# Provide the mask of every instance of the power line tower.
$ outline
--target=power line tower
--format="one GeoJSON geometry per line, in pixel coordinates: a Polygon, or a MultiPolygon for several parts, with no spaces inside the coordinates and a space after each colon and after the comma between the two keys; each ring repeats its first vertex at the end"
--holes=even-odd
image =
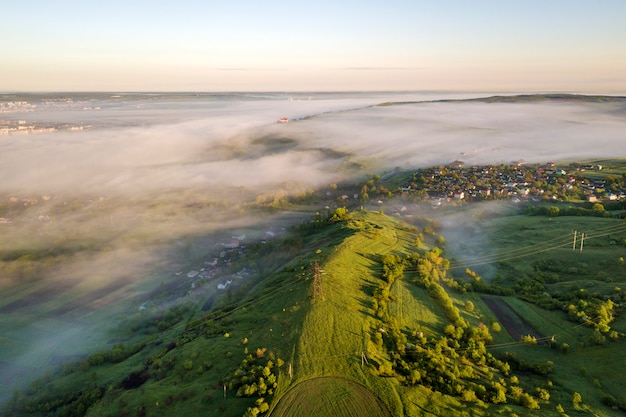
{"type": "Polygon", "coordinates": [[[323,296],[321,278],[321,271],[317,261],[312,261],[313,279],[313,301],[319,300],[323,300],[323,296]]]}
{"type": "Polygon", "coordinates": [[[585,233],[581,233],[580,246],[580,252],[583,252],[583,247],[585,235],[585,233]]]}
{"type": "MultiPolygon", "coordinates": [[[[580,252],[584,251],[583,250],[584,241],[585,237],[585,233],[584,232],[580,232],[579,238],[580,236],[580,252]]],[[[577,240],[577,236],[578,234],[576,230],[574,230],[574,238],[573,243],[572,250],[575,250],[576,248],[577,240]]]]}

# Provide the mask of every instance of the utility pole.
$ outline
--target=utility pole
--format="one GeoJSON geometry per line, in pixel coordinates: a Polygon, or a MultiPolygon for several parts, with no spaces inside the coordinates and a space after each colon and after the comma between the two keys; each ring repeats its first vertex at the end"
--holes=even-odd
{"type": "Polygon", "coordinates": [[[583,233],[581,233],[580,251],[581,253],[583,250],[583,246],[585,234],[583,233]]]}
{"type": "Polygon", "coordinates": [[[399,297],[399,309],[400,325],[402,325],[403,314],[402,295],[402,285],[401,287],[399,283],[398,290],[399,294],[398,299],[399,297]]]}
{"type": "Polygon", "coordinates": [[[322,287],[321,282],[321,272],[317,261],[312,261],[313,275],[313,298],[314,302],[317,298],[323,299],[322,287]]]}

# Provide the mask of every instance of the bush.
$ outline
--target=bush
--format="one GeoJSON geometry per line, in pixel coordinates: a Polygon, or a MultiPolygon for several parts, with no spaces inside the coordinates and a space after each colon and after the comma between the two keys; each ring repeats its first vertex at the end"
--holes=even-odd
{"type": "Polygon", "coordinates": [[[124,389],[132,389],[137,388],[142,385],[149,379],[149,375],[146,369],[141,370],[130,373],[120,384],[120,387],[124,389]]]}
{"type": "Polygon", "coordinates": [[[615,398],[611,395],[606,393],[601,397],[601,402],[605,405],[609,407],[613,407],[617,406],[617,402],[615,398]]]}
{"type": "Polygon", "coordinates": [[[533,397],[527,393],[523,393],[520,397],[520,405],[528,409],[535,410],[539,409],[540,407],[538,401],[533,397]]]}
{"type": "Polygon", "coordinates": [[[537,388],[536,389],[537,397],[541,400],[545,401],[549,401],[550,397],[550,396],[549,392],[545,389],[539,387],[537,388]]]}

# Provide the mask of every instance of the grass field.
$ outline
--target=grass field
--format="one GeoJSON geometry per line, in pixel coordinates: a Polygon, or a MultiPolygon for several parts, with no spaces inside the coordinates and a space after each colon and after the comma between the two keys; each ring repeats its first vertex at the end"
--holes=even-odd
{"type": "Polygon", "coordinates": [[[614,283],[626,282],[626,266],[619,260],[625,255],[625,248],[614,243],[626,237],[626,225],[624,220],[593,217],[564,217],[550,218],[542,216],[529,216],[519,215],[498,218],[483,223],[483,228],[489,239],[487,245],[493,248],[491,256],[479,259],[491,263],[497,262],[503,267],[509,267],[513,273],[533,274],[539,266],[545,265],[544,270],[558,274],[558,282],[587,280],[598,281],[606,281],[602,274],[607,274],[614,283]],[[583,250],[580,250],[582,232],[584,233],[583,250]],[[574,243],[574,231],[577,231],[577,239],[574,243]]]}
{"type": "MultiPolygon", "coordinates": [[[[556,298],[580,289],[603,296],[614,295],[617,287],[622,287],[626,282],[626,270],[619,259],[626,254],[625,248],[613,243],[626,236],[624,220],[589,217],[560,217],[552,219],[538,216],[531,217],[519,215],[489,220],[481,225],[492,240],[495,248],[493,258],[499,262],[501,280],[505,285],[520,277],[537,277],[538,271],[549,275],[551,281],[545,282],[545,291],[556,298]],[[583,231],[589,236],[581,253],[579,241],[573,251],[573,230],[583,231]]],[[[570,348],[566,355],[545,346],[512,345],[501,349],[513,352],[519,357],[529,361],[550,361],[554,363],[553,372],[543,381],[535,379],[536,384],[545,384],[548,379],[559,389],[553,391],[554,402],[561,403],[570,415],[585,412],[601,416],[611,416],[618,412],[604,406],[601,399],[610,395],[618,402],[626,401],[626,386],[623,374],[626,369],[623,352],[626,347],[624,337],[598,345],[588,344],[593,330],[569,319],[564,312],[544,309],[515,297],[506,297],[506,302],[518,316],[531,325],[541,334],[548,337],[554,336],[558,344],[566,343],[570,348]],[[571,395],[575,392],[580,392],[586,404],[586,410],[571,410],[571,395]]],[[[620,314],[613,324],[618,331],[623,332],[624,319],[620,314]]]]}

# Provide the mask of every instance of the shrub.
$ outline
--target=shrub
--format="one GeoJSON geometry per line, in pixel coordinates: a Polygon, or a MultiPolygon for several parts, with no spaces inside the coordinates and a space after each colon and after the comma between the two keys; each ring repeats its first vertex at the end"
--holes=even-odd
{"type": "Polygon", "coordinates": [[[536,389],[537,397],[541,400],[545,401],[549,401],[550,397],[550,396],[549,392],[545,389],[539,387],[537,388],[536,389]]]}
{"type": "Polygon", "coordinates": [[[520,405],[528,409],[535,410],[540,408],[538,401],[533,397],[527,393],[523,393],[520,397],[520,405]]]}
{"type": "Polygon", "coordinates": [[[614,407],[617,405],[617,401],[616,400],[612,395],[605,393],[601,398],[601,402],[605,405],[609,407],[614,407]]]}

